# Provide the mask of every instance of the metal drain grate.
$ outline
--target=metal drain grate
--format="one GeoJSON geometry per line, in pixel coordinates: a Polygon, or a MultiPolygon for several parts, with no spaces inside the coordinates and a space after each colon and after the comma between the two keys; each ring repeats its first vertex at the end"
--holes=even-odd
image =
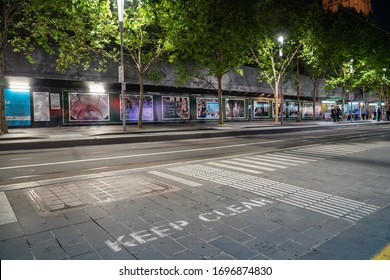
{"type": "Polygon", "coordinates": [[[55,185],[35,188],[27,191],[27,195],[30,199],[35,207],[40,211],[49,212],[67,209],[92,204],[102,203],[125,199],[130,199],[169,191],[178,190],[178,188],[169,185],[152,179],[145,176],[132,174],[124,176],[103,178],[99,179],[78,181],[66,184],[55,185]]]}

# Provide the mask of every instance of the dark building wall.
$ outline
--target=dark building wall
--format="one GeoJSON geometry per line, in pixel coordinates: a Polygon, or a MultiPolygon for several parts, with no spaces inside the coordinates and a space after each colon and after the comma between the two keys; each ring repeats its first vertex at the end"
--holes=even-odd
{"type": "MultiPolygon", "coordinates": [[[[14,78],[28,82],[30,86],[31,98],[31,114],[32,126],[48,126],[105,123],[120,123],[120,85],[118,81],[118,63],[112,63],[108,64],[108,71],[101,73],[94,71],[93,68],[85,70],[77,66],[62,73],[56,70],[56,62],[55,57],[49,55],[42,50],[36,50],[33,54],[34,63],[32,64],[21,54],[13,52],[9,47],[6,54],[6,88],[14,78]],[[78,97],[87,99],[85,107],[92,107],[93,98],[88,98],[90,84],[98,84],[103,85],[107,93],[110,113],[100,119],[95,115],[102,111],[92,109],[89,113],[90,120],[86,115],[77,120],[71,118],[70,93],[80,93],[78,97]],[[52,94],[59,94],[61,101],[61,108],[50,108],[50,121],[34,121],[34,102],[33,98],[34,92],[44,92],[49,93],[49,107],[52,103],[52,94]]],[[[201,98],[208,99],[209,106],[214,106],[212,99],[216,97],[216,80],[211,76],[209,81],[215,85],[211,88],[208,82],[198,79],[193,79],[180,88],[175,86],[175,69],[170,65],[164,65],[162,69],[165,73],[165,78],[157,82],[146,78],[145,85],[145,94],[152,96],[153,108],[153,122],[168,121],[214,121],[214,118],[206,119],[199,118],[196,113],[201,98]],[[162,96],[174,97],[187,97],[190,110],[190,117],[185,119],[163,119],[162,96]]],[[[255,107],[255,100],[263,100],[271,110],[273,97],[270,87],[265,83],[259,83],[257,79],[258,73],[255,68],[243,67],[244,75],[240,75],[234,72],[230,72],[224,77],[222,82],[225,106],[229,101],[229,106],[235,103],[246,106],[245,117],[227,119],[230,120],[247,120],[253,117],[250,107],[255,107]]],[[[135,71],[128,67],[125,71],[126,93],[134,97],[139,91],[139,85],[135,71]]],[[[301,74],[300,78],[301,98],[302,102],[308,102],[312,100],[313,82],[307,77],[301,74]]],[[[283,84],[283,91],[286,100],[296,100],[295,76],[293,74],[287,83],[283,84]]],[[[320,92],[318,97],[321,97],[323,81],[320,85],[320,92]]],[[[273,118],[271,112],[269,112],[268,118],[273,118]]]]}

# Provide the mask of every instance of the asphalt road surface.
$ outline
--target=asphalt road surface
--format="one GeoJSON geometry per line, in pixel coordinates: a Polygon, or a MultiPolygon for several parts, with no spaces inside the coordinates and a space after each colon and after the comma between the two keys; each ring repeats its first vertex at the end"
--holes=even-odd
{"type": "Polygon", "coordinates": [[[280,134],[169,141],[163,142],[80,147],[46,150],[5,151],[0,153],[0,192],[13,211],[0,224],[1,259],[233,259],[369,259],[390,242],[390,158],[390,126],[363,126],[280,134]],[[69,241],[69,235],[76,241],[76,245],[69,241]],[[17,254],[12,250],[15,246],[19,249],[17,254]]]}

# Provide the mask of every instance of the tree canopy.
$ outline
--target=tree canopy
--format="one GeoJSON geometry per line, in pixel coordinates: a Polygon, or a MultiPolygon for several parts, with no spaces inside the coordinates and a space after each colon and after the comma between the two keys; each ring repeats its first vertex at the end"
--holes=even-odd
{"type": "MultiPolygon", "coordinates": [[[[344,93],[357,87],[365,90],[380,91],[385,95],[384,86],[388,85],[390,66],[390,36],[372,24],[372,19],[344,7],[335,13],[324,12],[318,4],[310,6],[301,0],[241,0],[146,0],[142,1],[128,0],[125,4],[125,12],[123,41],[125,64],[136,71],[140,85],[140,112],[138,126],[142,125],[142,101],[144,77],[163,58],[175,65],[179,83],[195,78],[206,80],[217,91],[220,107],[219,123],[223,123],[222,94],[222,78],[231,71],[242,73],[241,67],[246,64],[255,65],[259,70],[259,81],[269,83],[278,103],[278,84],[288,74],[290,61],[298,55],[304,62],[310,76],[316,79],[325,77],[327,92],[338,86],[344,89],[344,93]],[[282,47],[276,40],[281,34],[286,38],[282,47]],[[278,56],[281,46],[284,53],[281,61],[278,56]]],[[[120,62],[120,40],[116,1],[104,0],[60,0],[56,1],[34,0],[4,0],[0,10],[0,133],[7,133],[4,105],[4,62],[5,48],[9,42],[16,51],[21,52],[33,63],[31,54],[38,45],[57,58],[57,69],[62,71],[81,64],[85,69],[95,65],[97,71],[104,71],[109,61],[120,62]]]]}
{"type": "Polygon", "coordinates": [[[233,0],[199,0],[195,1],[189,0],[176,1],[176,8],[180,11],[175,26],[177,31],[172,34],[172,43],[175,47],[175,51],[171,57],[171,61],[175,63],[179,70],[177,74],[179,80],[182,82],[194,77],[207,81],[211,87],[217,89],[219,104],[219,122],[223,124],[222,91],[222,80],[223,76],[231,71],[238,71],[244,64],[249,53],[253,35],[256,28],[256,21],[261,11],[262,6],[266,1],[260,5],[259,1],[251,0],[246,0],[238,2],[233,0]]]}

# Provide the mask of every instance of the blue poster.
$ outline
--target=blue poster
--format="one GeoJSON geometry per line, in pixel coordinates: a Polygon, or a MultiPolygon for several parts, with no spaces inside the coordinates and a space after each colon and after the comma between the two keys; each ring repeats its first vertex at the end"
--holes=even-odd
{"type": "Polygon", "coordinates": [[[12,126],[31,126],[31,114],[30,95],[30,91],[28,90],[8,89],[4,89],[5,106],[6,120],[7,125],[12,126]]]}
{"type": "Polygon", "coordinates": [[[219,106],[218,99],[208,98],[197,98],[197,119],[218,119],[219,117],[219,106]]]}
{"type": "MultiPolygon", "coordinates": [[[[125,95],[125,110],[126,120],[135,121],[137,121],[139,116],[139,102],[140,96],[138,95],[125,95]]],[[[149,121],[153,121],[154,117],[153,112],[153,96],[149,95],[144,95],[144,101],[142,107],[142,120],[149,121]]],[[[122,100],[121,95],[120,97],[120,103],[122,100]]],[[[120,118],[122,121],[122,114],[120,118]]],[[[121,102],[119,106],[122,106],[121,102]]]]}

